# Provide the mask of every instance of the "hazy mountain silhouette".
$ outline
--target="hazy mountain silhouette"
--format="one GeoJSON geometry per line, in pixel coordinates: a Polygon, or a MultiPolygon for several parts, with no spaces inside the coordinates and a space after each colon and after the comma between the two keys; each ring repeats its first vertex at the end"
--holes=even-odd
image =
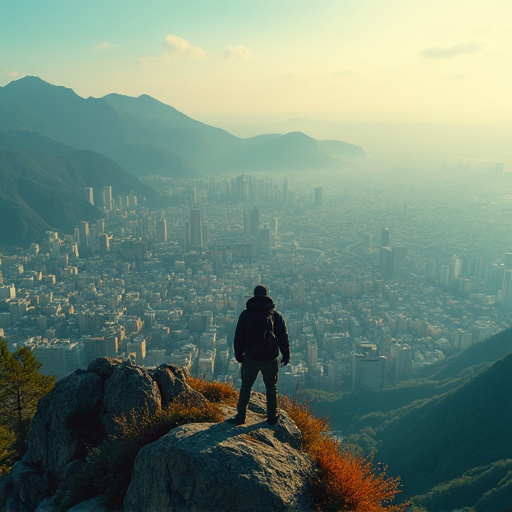
{"type": "Polygon", "coordinates": [[[133,192],[140,198],[154,199],[157,193],[104,156],[87,150],[77,150],[33,132],[0,132],[0,181],[2,185],[0,192],[0,241],[3,246],[14,245],[25,246],[31,242],[39,240],[46,230],[53,229],[71,232],[79,220],[92,220],[100,218],[103,214],[100,210],[86,201],[83,191],[83,187],[93,187],[97,193],[104,185],[111,185],[117,194],[128,194],[133,192]]]}
{"type": "Polygon", "coordinates": [[[254,171],[272,169],[290,170],[308,168],[342,167],[342,161],[363,157],[364,153],[359,147],[338,141],[317,141],[303,134],[270,135],[245,139],[236,137],[226,131],[194,120],[173,108],[145,95],[135,98],[112,93],[102,98],[82,98],[69,89],[49,84],[36,77],[25,77],[0,88],[0,130],[31,130],[75,148],[91,150],[102,153],[136,176],[152,174],[194,177],[205,173],[254,171]]]}

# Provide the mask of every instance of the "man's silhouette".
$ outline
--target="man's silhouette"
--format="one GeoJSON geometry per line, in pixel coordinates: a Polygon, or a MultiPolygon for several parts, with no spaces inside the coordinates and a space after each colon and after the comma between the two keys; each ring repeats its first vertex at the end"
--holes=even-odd
{"type": "Polygon", "coordinates": [[[267,422],[271,425],[275,425],[279,417],[277,406],[278,396],[277,388],[279,368],[279,358],[281,353],[281,365],[287,365],[290,359],[290,349],[287,328],[284,317],[276,310],[273,302],[268,293],[268,288],[263,285],[257,285],[254,290],[254,296],[247,301],[246,308],[240,315],[235,332],[234,343],[235,358],[242,366],[242,383],[237,408],[237,415],[229,421],[238,425],[245,423],[247,407],[250,399],[251,389],[260,371],[266,388],[267,408],[267,422]]]}

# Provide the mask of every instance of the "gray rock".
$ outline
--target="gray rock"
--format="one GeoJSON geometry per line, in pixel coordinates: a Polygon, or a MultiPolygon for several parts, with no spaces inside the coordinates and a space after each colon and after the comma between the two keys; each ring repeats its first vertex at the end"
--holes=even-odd
{"type": "Polygon", "coordinates": [[[33,462],[41,465],[45,470],[57,475],[63,472],[68,463],[80,456],[85,456],[85,445],[76,432],[100,412],[103,392],[103,386],[101,378],[97,375],[92,373],[77,373],[59,381],[50,393],[40,401],[32,423],[29,441],[29,451],[30,457],[33,462]]]}
{"type": "Polygon", "coordinates": [[[107,378],[112,375],[116,367],[123,363],[123,360],[119,358],[102,357],[94,360],[88,365],[87,371],[98,375],[103,378],[107,378]]]}
{"type": "Polygon", "coordinates": [[[258,512],[266,510],[279,511],[309,511],[308,483],[313,471],[313,465],[310,459],[289,445],[278,440],[273,429],[258,418],[258,422],[241,427],[237,427],[226,422],[218,424],[189,424],[174,429],[159,440],[143,448],[136,458],[134,474],[124,502],[124,512],[209,511],[258,512]]]}
{"type": "Polygon", "coordinates": [[[120,417],[122,413],[128,415],[130,411],[135,410],[141,413],[147,412],[151,414],[161,408],[161,398],[157,383],[151,377],[148,372],[130,363],[123,362],[122,364],[116,366],[112,374],[105,382],[104,395],[103,402],[105,413],[102,418],[102,423],[108,435],[116,433],[115,417],[120,417]]]}
{"type": "Polygon", "coordinates": [[[189,386],[185,379],[185,373],[180,369],[171,365],[160,365],[157,369],[150,372],[151,376],[157,384],[160,391],[162,403],[162,407],[168,406],[175,398],[179,396],[181,400],[200,405],[207,401],[202,395],[189,386]]]}
{"type": "Polygon", "coordinates": [[[40,496],[45,495],[48,490],[48,483],[38,468],[28,462],[26,457],[21,461],[17,462],[12,470],[13,486],[16,491],[15,498],[29,510],[33,510],[40,500],[40,496]]]}

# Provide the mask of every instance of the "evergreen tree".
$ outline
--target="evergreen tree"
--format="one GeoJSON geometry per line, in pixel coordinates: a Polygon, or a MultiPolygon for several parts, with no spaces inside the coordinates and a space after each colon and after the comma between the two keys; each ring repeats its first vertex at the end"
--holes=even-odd
{"type": "MultiPolygon", "coordinates": [[[[42,375],[39,371],[42,365],[34,356],[30,349],[22,347],[11,353],[8,348],[6,341],[0,338],[0,427],[5,435],[0,435],[0,454],[10,459],[13,450],[15,459],[19,459],[26,453],[30,424],[40,399],[54,387],[55,377],[42,375]],[[14,444],[9,448],[8,443],[14,439],[14,444]]],[[[5,464],[5,460],[0,460],[0,465],[5,464]]]]}

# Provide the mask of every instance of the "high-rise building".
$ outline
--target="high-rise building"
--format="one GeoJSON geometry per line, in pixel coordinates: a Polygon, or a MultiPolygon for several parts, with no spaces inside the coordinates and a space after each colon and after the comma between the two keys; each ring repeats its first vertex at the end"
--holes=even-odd
{"type": "Polygon", "coordinates": [[[109,211],[112,210],[112,187],[110,186],[106,186],[102,187],[102,204],[103,208],[109,211]]]}
{"type": "Polygon", "coordinates": [[[382,228],[381,233],[381,243],[380,245],[384,247],[389,247],[390,236],[390,232],[389,228],[382,228]]]}
{"type": "Polygon", "coordinates": [[[379,269],[384,279],[397,278],[405,274],[406,267],[407,247],[403,246],[392,247],[381,246],[379,252],[379,269]]]}
{"type": "Polygon", "coordinates": [[[412,371],[412,349],[407,343],[396,343],[391,346],[390,351],[394,369],[394,377],[396,381],[402,381],[410,378],[412,371]]]}
{"type": "Polygon", "coordinates": [[[449,280],[450,284],[457,278],[460,276],[462,266],[462,262],[461,259],[456,256],[453,256],[451,261],[449,265],[449,280]]]}
{"type": "Polygon", "coordinates": [[[386,365],[387,359],[383,356],[378,356],[358,354],[354,354],[352,358],[352,388],[354,391],[361,390],[377,390],[383,388],[385,383],[386,365]]]}
{"type": "Polygon", "coordinates": [[[191,248],[203,248],[206,242],[206,229],[203,220],[203,213],[198,209],[192,209],[190,212],[190,220],[185,226],[185,245],[187,250],[191,248]]]}
{"type": "Polygon", "coordinates": [[[85,187],[84,190],[84,194],[87,201],[92,205],[94,205],[94,192],[92,187],[85,187]]]}
{"type": "Polygon", "coordinates": [[[504,254],[504,262],[505,270],[512,270],[512,252],[508,252],[504,254]]]}
{"type": "Polygon", "coordinates": [[[90,245],[90,240],[89,225],[88,221],[80,221],[78,224],[78,238],[77,242],[79,246],[83,246],[84,247],[90,245]]]}
{"type": "Polygon", "coordinates": [[[273,218],[272,227],[272,233],[275,238],[279,237],[278,236],[278,218],[276,217],[273,218]]]}
{"type": "Polygon", "coordinates": [[[255,207],[253,207],[250,212],[249,219],[249,236],[256,237],[259,235],[260,223],[260,217],[259,208],[255,207]]]}
{"type": "Polygon", "coordinates": [[[318,361],[318,346],[316,342],[312,343],[309,343],[307,348],[307,352],[308,364],[311,370],[312,369],[316,369],[318,361]]]}
{"type": "Polygon", "coordinates": [[[110,252],[110,238],[107,233],[101,233],[99,236],[99,245],[100,253],[104,254],[110,252]]]}
{"type": "Polygon", "coordinates": [[[167,223],[165,218],[162,218],[158,220],[157,219],[155,228],[156,240],[159,243],[166,243],[167,241],[167,223]]]}
{"type": "Polygon", "coordinates": [[[504,271],[504,275],[503,279],[502,288],[499,294],[500,303],[506,311],[512,311],[512,270],[508,269],[504,271]]]}
{"type": "Polygon", "coordinates": [[[381,246],[379,252],[379,270],[384,279],[391,278],[392,258],[392,249],[387,246],[381,246]]]}
{"type": "Polygon", "coordinates": [[[272,248],[272,234],[269,226],[265,225],[260,231],[259,229],[258,238],[258,248],[259,252],[264,253],[269,253],[272,248]]]}

